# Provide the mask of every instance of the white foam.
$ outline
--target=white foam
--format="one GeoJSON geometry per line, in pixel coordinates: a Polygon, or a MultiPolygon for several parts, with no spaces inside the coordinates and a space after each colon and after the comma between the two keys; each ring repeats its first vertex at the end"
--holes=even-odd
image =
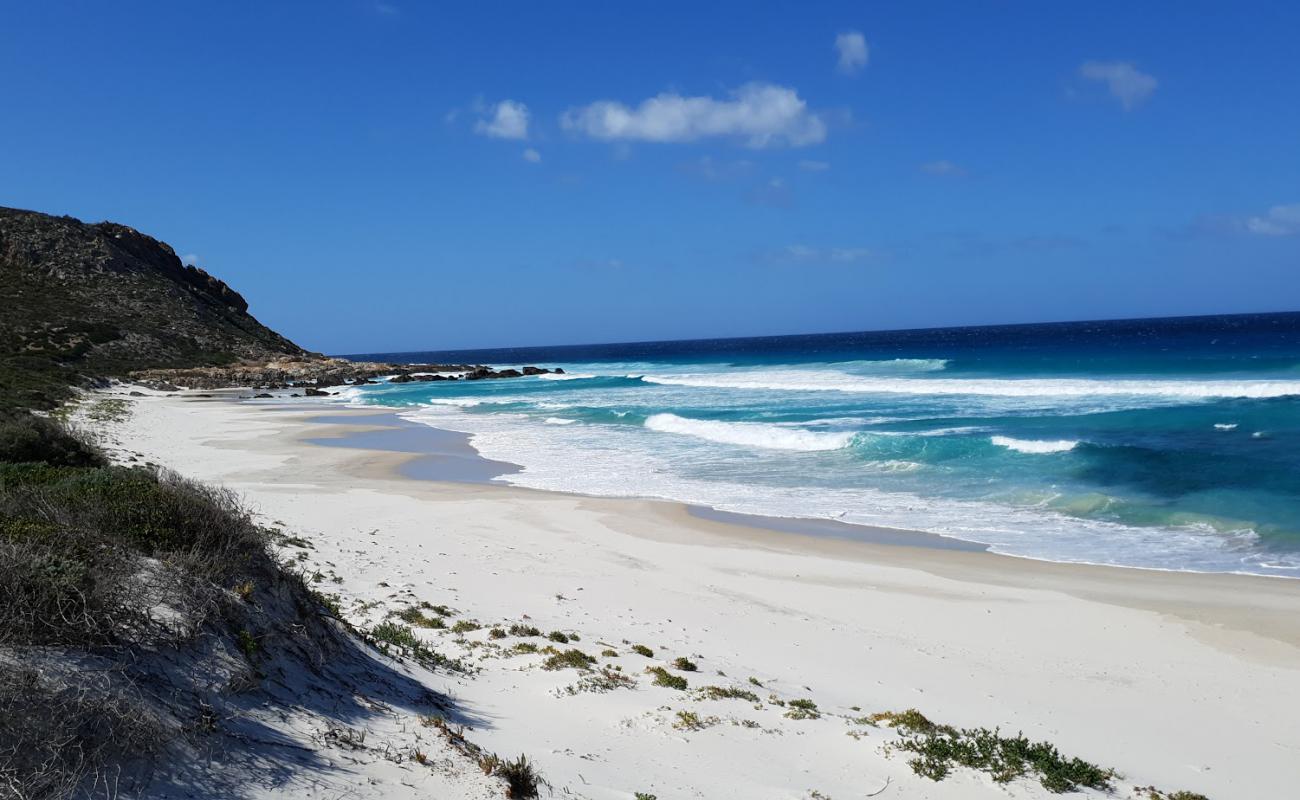
{"type": "Polygon", "coordinates": [[[1236,429],[1239,425],[1236,423],[1217,423],[1213,426],[1216,430],[1225,431],[1230,431],[1236,429]]]}
{"type": "Polygon", "coordinates": [[[598,377],[598,375],[582,373],[569,373],[550,373],[540,374],[535,377],[541,380],[562,381],[569,380],[586,379],[598,377]]]}
{"type": "Polygon", "coordinates": [[[991,436],[991,442],[995,445],[1004,447],[1018,452],[1036,454],[1045,454],[1063,452],[1071,450],[1078,445],[1078,441],[1066,440],[1045,441],[1041,440],[1021,440],[1003,436],[991,436]]]}
{"type": "MultiPolygon", "coordinates": [[[[1021,508],[990,502],[916,495],[905,491],[887,491],[869,486],[848,487],[776,486],[762,483],[689,477],[679,472],[683,451],[646,444],[644,427],[591,425],[560,427],[537,424],[535,416],[470,414],[461,409],[427,407],[401,415],[428,425],[471,433],[473,446],[485,457],[520,464],[524,469],[499,481],[538,489],[606,496],[659,498],[710,506],[723,510],[780,517],[818,518],[930,531],[989,545],[996,552],[1047,560],[1139,566],[1163,569],[1265,573],[1300,572],[1300,560],[1257,551],[1251,531],[1231,536],[1205,526],[1135,527],[1066,515],[1046,507],[1021,508]]],[[[866,469],[921,469],[906,462],[880,462],[862,465],[866,469]]]]}
{"type": "Polygon", "coordinates": [[[553,417],[548,417],[544,419],[544,424],[555,425],[569,425],[574,423],[578,420],[553,417]]]}
{"type": "Polygon", "coordinates": [[[840,449],[848,445],[856,435],[852,432],[825,432],[796,429],[773,424],[746,422],[730,422],[690,419],[667,413],[649,416],[644,423],[646,428],[653,431],[686,435],[718,443],[769,449],[803,451],[823,451],[840,449]]]}
{"type": "Polygon", "coordinates": [[[463,408],[476,406],[480,405],[483,401],[472,398],[432,398],[425,401],[427,403],[433,405],[439,405],[459,407],[463,408]]]}
{"type": "Polygon", "coordinates": [[[1148,397],[1191,401],[1224,397],[1269,398],[1300,394],[1300,380],[1191,381],[1123,379],[1109,380],[1083,379],[983,379],[879,377],[832,371],[806,370],[757,370],[726,373],[647,374],[639,377],[645,382],[664,385],[707,388],[788,391],[825,391],[917,395],[978,395],[1012,397],[1148,397]]]}

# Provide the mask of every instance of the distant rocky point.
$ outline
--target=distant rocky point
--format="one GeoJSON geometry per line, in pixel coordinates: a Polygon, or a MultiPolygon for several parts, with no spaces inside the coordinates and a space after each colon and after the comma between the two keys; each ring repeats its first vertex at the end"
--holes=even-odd
{"type": "Polygon", "coordinates": [[[131,380],[157,389],[212,389],[234,387],[249,387],[259,389],[278,389],[292,387],[305,387],[307,396],[319,395],[327,387],[374,384],[377,378],[389,376],[392,383],[501,379],[554,373],[563,374],[563,369],[550,370],[533,366],[516,369],[495,370],[484,365],[450,364],[406,364],[387,362],[361,362],[344,359],[310,355],[305,357],[277,359],[263,362],[241,362],[233,365],[170,369],[135,370],[128,374],[131,380]]]}

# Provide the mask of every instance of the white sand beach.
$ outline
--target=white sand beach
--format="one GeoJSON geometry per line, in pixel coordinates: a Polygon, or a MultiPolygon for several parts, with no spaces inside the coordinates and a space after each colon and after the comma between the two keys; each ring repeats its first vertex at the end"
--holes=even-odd
{"type": "MultiPolygon", "coordinates": [[[[528,755],[560,797],[626,800],[638,792],[660,798],[964,798],[1052,796],[1032,779],[1000,784],[984,773],[958,768],[941,783],[914,774],[893,730],[858,721],[873,712],[916,708],[935,721],[963,727],[983,726],[1052,742],[1064,753],[1117,769],[1115,797],[1139,797],[1136,786],[1193,790],[1215,799],[1292,797],[1300,778],[1300,581],[1056,564],[960,550],[865,543],[756,528],[699,518],[677,503],[551,494],[498,485],[412,479],[398,472],[420,454],[311,444],[305,440],[375,430],[373,412],[334,405],[272,406],[180,395],[129,397],[122,386],[111,391],[131,404],[126,420],[93,424],[113,452],[236,490],[265,523],[312,542],[302,564],[321,573],[321,590],[337,593],[352,622],[367,626],[420,601],[454,610],[447,624],[470,619],[483,626],[473,631],[418,630],[438,651],[474,663],[477,674],[436,673],[431,689],[450,694],[476,721],[465,738],[502,756],[528,755]],[[542,670],[543,656],[509,651],[523,637],[489,638],[489,628],[513,623],[577,635],[576,647],[636,681],[635,687],[568,694],[584,675],[572,669],[542,670]],[[654,685],[644,669],[657,664],[690,681],[687,692],[654,685]],[[701,699],[696,690],[709,685],[752,690],[759,700],[701,699]],[[792,719],[790,700],[812,699],[820,717],[792,719]],[[320,415],[355,417],[352,425],[312,422],[320,415]],[[699,665],[693,673],[671,667],[678,656],[699,665]],[[652,659],[631,652],[636,643],[653,649],[652,659]]],[[[389,797],[470,795],[442,776],[434,787],[414,764],[379,763],[262,787],[267,796],[389,797]]],[[[465,786],[482,795],[482,777],[466,774],[465,786]]]]}

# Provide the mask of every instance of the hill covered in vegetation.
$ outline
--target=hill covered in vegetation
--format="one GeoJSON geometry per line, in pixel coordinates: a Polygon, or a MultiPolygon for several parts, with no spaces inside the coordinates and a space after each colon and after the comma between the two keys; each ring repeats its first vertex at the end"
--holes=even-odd
{"type": "Polygon", "coordinates": [[[45,408],[67,394],[67,387],[85,379],[155,368],[187,368],[312,355],[249,315],[247,301],[224,282],[193,266],[185,265],[170,246],[125,225],[109,222],[88,224],[73,218],[0,207],[0,372],[0,404],[45,408]]]}

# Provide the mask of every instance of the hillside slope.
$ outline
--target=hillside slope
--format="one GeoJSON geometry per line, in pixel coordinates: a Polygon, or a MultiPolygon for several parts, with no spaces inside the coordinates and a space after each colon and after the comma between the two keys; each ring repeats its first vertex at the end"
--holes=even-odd
{"type": "Polygon", "coordinates": [[[0,207],[0,386],[6,400],[22,405],[43,406],[59,396],[58,387],[76,382],[82,376],[120,375],[138,369],[223,365],[236,361],[307,355],[302,348],[258,322],[247,310],[248,304],[239,293],[199,268],[184,265],[170,246],[126,226],[109,222],[87,224],[73,218],[0,207]]]}

